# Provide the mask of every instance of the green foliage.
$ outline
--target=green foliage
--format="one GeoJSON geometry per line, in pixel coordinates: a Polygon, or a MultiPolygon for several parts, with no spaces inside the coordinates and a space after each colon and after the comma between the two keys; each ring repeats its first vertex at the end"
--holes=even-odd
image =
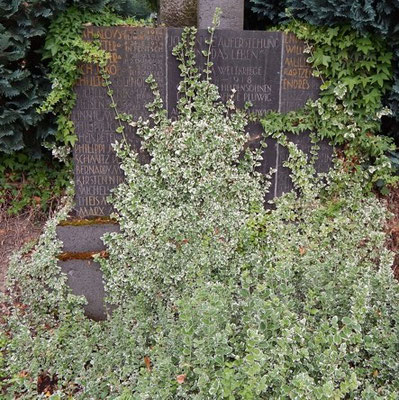
{"type": "MultiPolygon", "coordinates": [[[[6,364],[6,363],[3,352],[0,352],[0,382],[6,378],[5,372],[6,364]]],[[[4,332],[0,332],[0,349],[4,349],[6,345],[7,345],[9,341],[8,341],[6,336],[4,332]]],[[[1,389],[1,385],[0,383],[0,387],[1,389]]]]}
{"type": "Polygon", "coordinates": [[[286,164],[291,170],[296,190],[277,199],[274,210],[263,210],[264,178],[256,170],[260,152],[241,149],[247,138],[245,112],[235,110],[233,101],[220,103],[218,90],[208,79],[202,80],[194,64],[194,32],[187,29],[175,52],[182,64],[177,121],[168,120],[156,84],[151,77],[148,81],[156,96],[149,106],[152,124],[116,112],[123,128],[125,122],[135,125],[145,148],[153,157],[150,163],[143,166],[123,138],[116,146],[127,180],[112,195],[121,232],[105,235],[109,258],[99,258],[110,300],[118,306],[108,320],[100,323],[84,319],[80,298],[71,294],[56,259],[62,244],[56,240],[55,228],[71,209],[71,201],[50,221],[39,243],[29,256],[15,255],[9,272],[10,286],[20,287],[6,299],[11,313],[5,318],[5,330],[10,338],[4,345],[6,378],[3,384],[4,398],[34,399],[46,395],[38,392],[37,377],[44,372],[59,379],[50,398],[57,399],[324,399],[396,399],[399,388],[399,285],[394,280],[391,268],[393,256],[385,247],[384,225],[388,216],[386,210],[373,195],[364,196],[364,186],[370,179],[370,172],[362,169],[348,173],[343,161],[336,160],[334,169],[327,174],[315,175],[313,163],[280,133],[277,139],[289,149],[290,157],[286,164]]]}
{"type": "Polygon", "coordinates": [[[311,42],[310,55],[309,61],[317,71],[317,76],[321,76],[323,81],[322,90],[322,100],[324,104],[333,102],[334,98],[338,96],[345,107],[349,108],[360,117],[365,118],[370,114],[382,108],[382,98],[390,88],[392,76],[392,55],[383,39],[370,35],[361,35],[347,26],[332,28],[310,26],[295,22],[288,26],[299,38],[311,42]],[[338,90],[337,85],[343,86],[338,90]],[[341,89],[342,94],[336,92],[341,89]]]}
{"type": "Polygon", "coordinates": [[[1,103],[0,120],[0,151],[10,153],[25,146],[24,136],[29,135],[30,139],[43,140],[51,131],[41,117],[34,110],[41,102],[43,98],[43,93],[48,85],[43,73],[35,40],[41,39],[45,32],[44,25],[50,15],[54,13],[56,6],[55,2],[45,5],[37,3],[33,8],[31,2],[14,1],[0,1],[0,46],[1,52],[0,73],[1,77],[0,84],[1,103]]]}
{"type": "Polygon", "coordinates": [[[360,31],[367,32],[375,32],[385,36],[396,33],[396,28],[397,22],[395,18],[395,14],[398,10],[398,6],[396,2],[391,0],[384,0],[377,2],[356,0],[352,1],[348,0],[287,0],[278,2],[274,0],[250,0],[253,5],[253,11],[264,16],[267,19],[274,18],[274,22],[277,22],[277,18],[281,20],[289,19],[292,14],[297,18],[303,19],[313,25],[326,25],[331,26],[336,25],[349,24],[354,28],[360,31]]]}
{"type": "Polygon", "coordinates": [[[392,110],[395,120],[385,124],[384,131],[394,137],[397,142],[399,138],[398,128],[399,114],[399,29],[398,20],[399,4],[392,0],[368,1],[356,0],[305,0],[287,0],[283,1],[267,0],[251,0],[253,11],[267,24],[279,24],[288,22],[292,17],[305,21],[314,26],[320,26],[339,27],[347,24],[359,32],[359,42],[370,33],[379,35],[387,43],[394,55],[393,61],[394,73],[394,83],[385,97],[384,104],[392,110]]]}
{"type": "Polygon", "coordinates": [[[267,134],[276,137],[282,132],[301,133],[307,130],[312,132],[318,139],[327,139],[344,150],[345,157],[354,168],[358,167],[369,168],[372,173],[371,182],[385,188],[385,184],[393,182],[392,174],[395,169],[388,156],[389,152],[395,150],[392,140],[384,136],[377,135],[381,126],[381,117],[390,113],[383,105],[383,99],[390,87],[392,54],[382,40],[372,35],[363,36],[346,26],[331,28],[314,26],[294,21],[284,28],[309,44],[305,51],[309,54],[308,60],[314,68],[314,75],[320,77],[322,81],[320,97],[317,101],[308,103],[303,109],[285,114],[271,112],[263,122],[267,134]]]}
{"type": "Polygon", "coordinates": [[[216,87],[210,84],[208,79],[201,82],[198,70],[194,67],[195,57],[193,50],[185,52],[183,45],[194,44],[195,38],[191,32],[182,36],[183,43],[173,51],[181,63],[181,75],[183,79],[179,87],[180,99],[177,106],[181,117],[171,124],[166,115],[156,83],[151,78],[147,81],[156,93],[155,101],[148,106],[155,126],[139,123],[137,133],[143,140],[143,148],[150,154],[151,164],[140,165],[137,160],[137,154],[124,142],[115,146],[126,175],[126,182],[116,189],[113,203],[117,213],[115,217],[122,227],[122,234],[113,235],[106,241],[110,248],[108,259],[101,261],[106,272],[108,293],[113,302],[120,304],[127,300],[122,296],[126,293],[147,293],[147,307],[151,308],[154,296],[160,291],[165,301],[179,295],[182,289],[181,282],[185,281],[185,290],[201,281],[223,280],[238,260],[235,250],[238,240],[237,234],[245,223],[252,208],[261,209],[265,194],[260,173],[254,172],[260,157],[260,149],[254,154],[247,151],[241,159],[241,150],[249,137],[244,129],[246,122],[243,111],[236,111],[231,100],[227,105],[217,102],[219,95],[216,87]],[[187,264],[187,255],[194,261],[187,264]],[[212,216],[205,217],[211,210],[212,216]],[[152,253],[151,257],[141,256],[152,253]],[[176,270],[181,271],[175,277],[176,270]],[[207,247],[207,254],[202,253],[207,247]]]}
{"type": "Polygon", "coordinates": [[[73,88],[80,74],[79,63],[99,62],[106,58],[106,53],[100,49],[96,43],[87,42],[82,39],[82,33],[86,24],[106,26],[129,24],[130,25],[139,25],[134,19],[123,19],[108,10],[104,10],[100,13],[87,10],[80,10],[73,6],[53,21],[49,28],[44,47],[43,59],[48,59],[51,72],[49,76],[52,83],[52,89],[46,100],[40,108],[41,113],[51,112],[56,116],[57,130],[55,137],[58,142],[67,145],[73,145],[77,138],[74,131],[74,126],[71,120],[71,114],[76,98],[73,88]]]}
{"type": "Polygon", "coordinates": [[[265,19],[269,25],[277,25],[286,17],[285,10],[287,6],[285,1],[275,0],[250,0],[251,6],[252,4],[251,11],[262,16],[258,19],[265,19]]]}
{"type": "Polygon", "coordinates": [[[0,207],[7,210],[10,215],[18,214],[29,209],[46,212],[50,209],[54,209],[70,182],[71,171],[69,166],[58,162],[52,159],[49,154],[45,154],[41,159],[33,159],[25,152],[16,152],[12,155],[0,154],[0,207]]]}
{"type": "Polygon", "coordinates": [[[51,137],[54,133],[54,122],[51,115],[40,115],[36,111],[51,89],[51,84],[46,76],[48,62],[40,60],[45,38],[49,26],[52,20],[72,5],[76,5],[83,14],[90,12],[101,12],[107,5],[124,15],[136,15],[143,17],[149,14],[150,9],[145,0],[119,0],[115,1],[105,0],[53,0],[44,2],[33,0],[0,0],[0,90],[0,152],[10,153],[28,146],[36,155],[40,153],[40,146],[43,141],[51,137]]]}

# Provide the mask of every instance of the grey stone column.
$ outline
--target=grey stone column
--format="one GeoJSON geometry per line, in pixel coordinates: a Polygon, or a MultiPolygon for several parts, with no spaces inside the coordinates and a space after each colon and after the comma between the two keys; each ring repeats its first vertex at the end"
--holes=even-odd
{"type": "Polygon", "coordinates": [[[197,26],[197,0],[160,0],[160,23],[170,27],[197,26]]]}
{"type": "Polygon", "coordinates": [[[243,30],[244,26],[244,0],[198,0],[198,29],[206,29],[211,26],[216,7],[219,7],[222,11],[220,25],[220,29],[224,29],[243,30]]]}

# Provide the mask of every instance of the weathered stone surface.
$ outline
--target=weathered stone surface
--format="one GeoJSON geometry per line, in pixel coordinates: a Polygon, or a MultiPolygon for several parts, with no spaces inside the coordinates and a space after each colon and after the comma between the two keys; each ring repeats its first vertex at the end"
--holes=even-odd
{"type": "MultiPolygon", "coordinates": [[[[82,64],[83,75],[76,86],[77,102],[72,114],[78,141],[74,148],[75,200],[75,213],[79,217],[111,215],[112,208],[106,200],[111,190],[123,181],[124,177],[111,144],[122,137],[114,132],[118,125],[115,119],[115,112],[110,106],[110,100],[95,65],[82,64]]],[[[114,98],[120,112],[131,113],[135,117],[142,116],[146,118],[149,114],[144,106],[153,100],[152,92],[145,81],[151,73],[159,84],[161,95],[165,98],[166,87],[165,68],[165,40],[166,30],[162,28],[118,27],[87,27],[84,32],[84,39],[91,40],[98,34],[103,48],[111,53],[111,60],[107,68],[111,78],[114,91],[114,98]]],[[[139,152],[141,161],[148,162],[148,156],[141,150],[140,141],[132,128],[127,127],[125,134],[135,150],[139,152]]]]}
{"type": "MultiPolygon", "coordinates": [[[[238,108],[243,108],[246,102],[252,102],[251,112],[262,113],[269,110],[278,110],[280,98],[280,74],[283,33],[279,32],[269,32],[222,30],[216,30],[214,37],[214,41],[211,51],[211,60],[214,64],[212,74],[212,81],[218,86],[222,100],[226,101],[232,94],[235,89],[234,99],[238,108]]],[[[176,117],[175,106],[177,102],[177,87],[180,81],[178,63],[174,57],[167,57],[168,65],[168,104],[171,117],[176,117]]],[[[202,70],[207,59],[202,54],[202,50],[207,50],[208,46],[204,41],[209,38],[208,30],[200,30],[197,35],[197,64],[202,70]]],[[[168,29],[168,41],[167,50],[170,55],[173,47],[180,41],[182,29],[168,29]]]]}
{"type": "Polygon", "coordinates": [[[319,96],[321,80],[312,76],[312,69],[307,60],[307,56],[304,52],[306,45],[304,41],[298,40],[294,34],[283,35],[281,66],[281,80],[280,91],[281,89],[279,111],[284,113],[290,111],[298,110],[305,105],[308,99],[316,100],[319,96]]]}
{"type": "MultiPolygon", "coordinates": [[[[87,305],[84,307],[86,316],[97,321],[106,319],[107,313],[107,307],[104,303],[105,294],[101,271],[99,264],[93,261],[83,260],[71,260],[59,262],[61,269],[67,276],[67,283],[71,288],[73,293],[77,295],[83,295],[87,300],[87,305]]],[[[109,313],[113,307],[108,307],[109,313]]]]}
{"type": "Polygon", "coordinates": [[[168,27],[174,27],[197,26],[197,0],[160,0],[160,22],[168,27]]]}
{"type": "Polygon", "coordinates": [[[105,248],[101,238],[105,233],[112,232],[118,232],[120,229],[118,224],[93,224],[92,225],[72,226],[74,225],[59,226],[56,228],[57,238],[63,242],[63,246],[62,251],[69,253],[92,252],[105,250],[105,248]]]}
{"type": "MultiPolygon", "coordinates": [[[[219,88],[222,100],[226,100],[234,89],[236,105],[242,108],[247,101],[252,103],[252,113],[261,114],[270,110],[285,112],[303,107],[308,99],[318,98],[320,81],[312,76],[311,67],[306,63],[305,44],[292,35],[287,35],[281,32],[216,30],[210,57],[213,62],[212,79],[219,88]]],[[[103,48],[111,52],[112,57],[108,69],[113,83],[114,95],[119,111],[132,113],[135,118],[149,116],[145,106],[154,99],[145,79],[152,73],[158,83],[165,106],[172,118],[176,118],[177,88],[181,79],[177,62],[171,54],[181,35],[181,28],[87,27],[84,36],[86,40],[91,40],[95,34],[99,34],[103,48]]],[[[113,188],[123,181],[123,173],[110,145],[119,137],[115,133],[116,124],[114,112],[109,106],[109,99],[95,68],[85,64],[82,68],[84,73],[77,87],[77,103],[72,116],[75,123],[78,140],[74,150],[76,194],[76,214],[81,217],[110,215],[112,209],[105,199],[113,188]]],[[[281,166],[286,153],[272,140],[268,138],[263,162],[259,170],[267,174],[271,166],[279,170],[273,179],[268,199],[288,188],[285,181],[290,179],[288,171],[281,166]]],[[[197,62],[202,69],[206,60],[200,51],[207,48],[205,41],[208,36],[207,30],[199,30],[196,42],[197,62]]],[[[134,150],[139,152],[140,162],[149,162],[149,156],[142,151],[140,141],[132,129],[127,129],[126,135],[134,150]]],[[[252,137],[251,146],[259,146],[264,130],[259,124],[250,124],[248,130],[252,137]]],[[[300,138],[305,144],[307,138],[300,138]]]]}
{"type": "Polygon", "coordinates": [[[244,0],[198,0],[198,29],[206,29],[211,26],[216,7],[221,9],[222,12],[220,22],[220,29],[224,29],[243,30],[244,26],[244,0]]]}
{"type": "MultiPolygon", "coordinates": [[[[297,110],[303,107],[309,99],[316,100],[319,96],[320,80],[312,76],[312,67],[306,62],[307,56],[304,52],[306,46],[305,42],[297,39],[295,35],[291,34],[283,35],[281,66],[281,74],[279,107],[278,111],[283,113],[297,110]]],[[[272,184],[265,200],[270,200],[292,190],[293,186],[290,175],[291,171],[282,165],[289,157],[288,150],[270,139],[269,146],[273,149],[270,153],[266,150],[264,154],[264,158],[270,158],[269,153],[274,161],[274,163],[265,161],[262,163],[263,171],[266,174],[270,166],[278,171],[272,176],[272,184]]],[[[317,172],[327,172],[331,165],[332,155],[332,148],[326,141],[319,143],[320,149],[318,153],[319,155],[315,165],[317,172]]],[[[311,145],[309,134],[305,132],[299,135],[288,135],[288,139],[297,145],[299,149],[308,154],[310,153],[311,145]]]]}

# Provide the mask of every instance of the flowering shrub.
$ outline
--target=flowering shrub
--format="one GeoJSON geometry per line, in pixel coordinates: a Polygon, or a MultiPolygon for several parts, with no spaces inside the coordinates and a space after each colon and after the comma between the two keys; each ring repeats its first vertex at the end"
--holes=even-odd
{"type": "MultiPolygon", "coordinates": [[[[112,195],[121,232],[105,235],[109,258],[100,258],[110,302],[119,305],[107,321],[99,323],[84,318],[79,298],[71,295],[57,266],[56,257],[59,247],[54,237],[57,220],[66,216],[68,209],[51,222],[30,258],[15,256],[10,273],[11,283],[19,283],[22,292],[13,292],[7,300],[10,312],[5,321],[4,353],[6,361],[3,389],[5,398],[31,399],[46,396],[55,399],[364,399],[396,399],[399,388],[399,287],[392,277],[392,255],[384,246],[383,226],[387,217],[385,208],[371,195],[365,197],[363,187],[371,176],[367,169],[348,174],[338,159],[330,174],[316,175],[305,155],[280,135],[279,140],[287,145],[291,156],[288,162],[297,191],[277,199],[275,210],[263,210],[263,199],[267,185],[256,169],[260,156],[259,151],[244,150],[246,118],[244,112],[236,110],[232,99],[225,104],[219,101],[218,89],[209,81],[209,60],[202,81],[194,63],[194,30],[188,30],[175,52],[181,63],[179,118],[175,121],[168,120],[154,80],[148,79],[156,95],[150,107],[152,123],[135,121],[145,149],[151,156],[150,164],[142,165],[123,139],[115,146],[127,180],[112,195]],[[46,376],[53,384],[48,392],[39,391],[38,377],[46,376]]],[[[132,122],[130,116],[117,114],[118,120],[132,122]]]]}

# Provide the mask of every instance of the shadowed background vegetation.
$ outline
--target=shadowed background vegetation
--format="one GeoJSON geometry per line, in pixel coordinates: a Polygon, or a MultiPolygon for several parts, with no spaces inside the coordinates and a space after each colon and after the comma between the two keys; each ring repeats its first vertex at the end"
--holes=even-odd
{"type": "Polygon", "coordinates": [[[267,29],[267,27],[284,24],[293,18],[305,21],[313,25],[326,26],[330,27],[348,25],[363,34],[375,34],[384,38],[394,54],[393,62],[394,74],[391,91],[386,96],[384,102],[393,112],[392,118],[383,118],[382,133],[394,137],[397,146],[399,142],[399,132],[398,128],[399,116],[399,2],[394,0],[381,0],[377,1],[369,0],[249,0],[246,4],[246,21],[247,27],[251,26],[260,29],[267,29]]]}

